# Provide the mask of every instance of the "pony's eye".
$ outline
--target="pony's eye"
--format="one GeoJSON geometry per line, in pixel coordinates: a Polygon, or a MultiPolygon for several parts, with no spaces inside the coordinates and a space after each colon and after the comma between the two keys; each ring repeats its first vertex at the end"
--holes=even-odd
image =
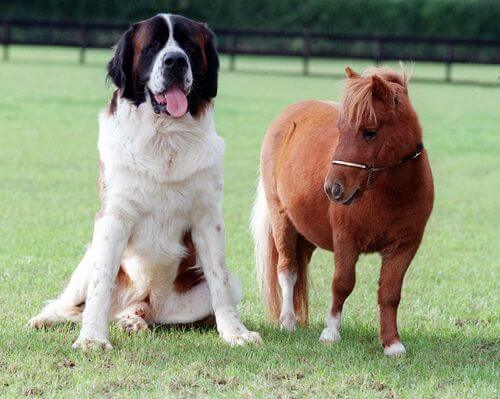
{"type": "Polygon", "coordinates": [[[363,137],[367,140],[371,140],[375,138],[377,134],[377,131],[375,130],[365,130],[363,133],[363,137]]]}

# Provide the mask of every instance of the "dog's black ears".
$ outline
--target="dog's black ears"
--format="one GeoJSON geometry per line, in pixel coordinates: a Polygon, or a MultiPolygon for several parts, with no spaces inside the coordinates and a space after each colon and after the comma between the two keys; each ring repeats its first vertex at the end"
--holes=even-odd
{"type": "Polygon", "coordinates": [[[115,48],[113,58],[109,62],[107,68],[108,74],[106,79],[112,81],[114,85],[120,89],[121,96],[130,99],[134,99],[134,83],[132,80],[132,67],[134,52],[132,40],[132,36],[136,26],[132,26],[122,35],[115,48]]]}
{"type": "Polygon", "coordinates": [[[212,98],[216,97],[218,89],[219,57],[216,48],[215,36],[205,23],[204,25],[206,32],[205,49],[204,49],[207,62],[207,77],[204,93],[207,98],[212,98]]]}

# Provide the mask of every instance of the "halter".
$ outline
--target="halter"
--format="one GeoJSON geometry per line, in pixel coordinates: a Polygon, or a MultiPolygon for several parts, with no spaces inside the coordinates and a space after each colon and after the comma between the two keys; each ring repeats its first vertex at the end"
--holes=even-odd
{"type": "Polygon", "coordinates": [[[386,170],[400,165],[408,161],[416,158],[420,156],[424,148],[423,144],[419,143],[416,147],[416,150],[406,156],[400,160],[395,164],[389,166],[381,167],[376,167],[371,164],[362,164],[350,162],[339,160],[333,160],[332,163],[333,164],[362,169],[367,170],[368,174],[366,185],[366,189],[370,186],[372,173],[386,170]]]}

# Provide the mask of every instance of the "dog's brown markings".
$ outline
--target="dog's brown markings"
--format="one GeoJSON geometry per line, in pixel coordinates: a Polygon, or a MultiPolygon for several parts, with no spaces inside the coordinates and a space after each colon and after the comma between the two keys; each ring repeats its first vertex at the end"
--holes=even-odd
{"type": "Polygon", "coordinates": [[[107,111],[109,115],[114,115],[116,111],[117,105],[117,101],[119,93],[119,91],[117,88],[113,93],[110,101],[108,107],[107,111]]]}
{"type": "Polygon", "coordinates": [[[174,289],[179,293],[185,292],[191,289],[203,281],[204,281],[203,271],[196,264],[197,259],[196,250],[191,236],[191,232],[189,231],[184,235],[183,242],[186,249],[186,254],[180,263],[176,277],[174,281],[174,289]]]}
{"type": "Polygon", "coordinates": [[[372,174],[369,188],[367,170],[331,164],[333,159],[382,167],[395,164],[415,150],[422,141],[421,127],[407,94],[408,79],[404,73],[400,76],[390,69],[375,68],[361,76],[350,69],[346,70],[347,79],[341,107],[318,101],[305,101],[288,107],[267,130],[261,153],[261,172],[269,210],[272,230],[268,237],[269,250],[265,278],[267,307],[272,317],[277,321],[281,307],[280,291],[277,276],[279,272],[297,272],[297,282],[294,288],[294,305],[299,321],[307,321],[307,267],[316,246],[335,252],[335,271],[332,287],[333,292],[332,315],[339,315],[345,300],[354,287],[356,262],[360,253],[379,252],[383,258],[379,283],[378,298],[380,309],[380,339],[385,347],[399,341],[396,318],[404,275],[419,246],[433,203],[433,184],[431,171],[425,150],[419,157],[393,168],[372,174]],[[343,188],[341,200],[354,194],[354,202],[347,206],[329,200],[324,191],[324,186],[332,197],[332,186],[340,182],[343,188]],[[366,132],[372,129],[378,130],[379,134],[372,140],[366,139],[366,132]]]}
{"type": "Polygon", "coordinates": [[[140,67],[140,61],[142,52],[144,48],[152,42],[155,31],[158,23],[164,23],[163,21],[159,22],[154,18],[147,21],[144,21],[134,24],[134,29],[132,33],[131,39],[134,47],[134,54],[132,66],[132,72],[133,76],[136,76],[140,67]]]}
{"type": "Polygon", "coordinates": [[[202,60],[201,65],[203,71],[206,71],[208,67],[208,64],[205,49],[206,43],[206,39],[203,32],[201,30],[197,30],[194,35],[194,39],[197,43],[200,49],[201,53],[202,60]]]}
{"type": "Polygon", "coordinates": [[[122,266],[120,266],[117,276],[117,284],[123,287],[128,287],[132,282],[129,276],[126,272],[122,266]]]}

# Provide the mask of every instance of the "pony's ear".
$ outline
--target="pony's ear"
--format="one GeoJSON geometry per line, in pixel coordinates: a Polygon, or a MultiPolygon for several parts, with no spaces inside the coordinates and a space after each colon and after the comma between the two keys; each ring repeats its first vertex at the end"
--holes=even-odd
{"type": "Polygon", "coordinates": [[[132,65],[134,53],[132,41],[132,34],[135,28],[132,25],[122,36],[115,47],[114,54],[107,67],[108,73],[107,79],[112,81],[115,86],[119,88],[122,96],[127,98],[132,95],[133,90],[133,86],[131,74],[132,70],[132,65]]]}
{"type": "Polygon", "coordinates": [[[387,83],[383,79],[376,75],[371,76],[372,84],[372,91],[373,97],[378,99],[383,102],[389,105],[393,104],[393,94],[391,89],[387,83]]]}
{"type": "Polygon", "coordinates": [[[207,72],[206,81],[205,94],[208,98],[212,98],[216,97],[218,89],[219,56],[216,49],[215,38],[213,33],[206,24],[204,24],[207,34],[205,42],[205,49],[204,49],[207,62],[207,72]]]}
{"type": "Polygon", "coordinates": [[[345,70],[346,76],[348,79],[359,78],[360,76],[357,72],[353,71],[349,66],[346,66],[345,70]]]}

